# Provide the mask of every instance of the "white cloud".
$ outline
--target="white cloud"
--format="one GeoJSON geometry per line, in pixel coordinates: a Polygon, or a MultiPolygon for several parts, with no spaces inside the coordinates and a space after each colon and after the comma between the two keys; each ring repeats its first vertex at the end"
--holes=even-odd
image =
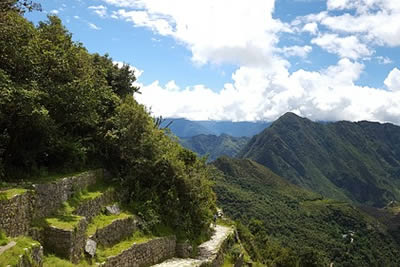
{"type": "Polygon", "coordinates": [[[107,3],[123,8],[113,13],[113,17],[122,19],[132,22],[135,26],[148,28],[158,34],[172,37],[185,46],[192,52],[192,60],[198,64],[217,63],[215,64],[229,63],[252,66],[269,65],[273,56],[273,49],[278,41],[277,32],[284,30],[289,31],[288,27],[278,20],[272,18],[274,7],[274,1],[254,0],[251,5],[240,0],[225,1],[221,0],[188,0],[184,1],[176,0],[165,1],[161,0],[102,0],[107,3]]]}
{"type": "MultiPolygon", "coordinates": [[[[355,84],[363,69],[363,65],[343,58],[338,63],[323,70],[314,72],[299,70],[291,74],[284,68],[279,68],[274,71],[248,67],[240,67],[232,76],[233,83],[227,83],[218,93],[201,85],[180,89],[173,80],[164,87],[157,81],[147,86],[142,85],[141,94],[136,96],[138,101],[152,107],[153,112],[164,117],[184,117],[196,120],[204,119],[227,120],[274,120],[287,111],[291,111],[314,120],[365,120],[400,122],[400,90],[387,91],[378,88],[362,87],[355,84]]],[[[399,88],[400,84],[399,70],[393,70],[384,83],[391,88],[399,88]]]]}
{"type": "Polygon", "coordinates": [[[379,64],[383,64],[384,65],[393,63],[393,62],[390,58],[382,56],[377,56],[376,59],[377,59],[379,64]]]}
{"type": "Polygon", "coordinates": [[[355,10],[355,13],[346,13],[338,15],[331,15],[327,12],[322,12],[317,15],[309,15],[305,17],[307,22],[317,22],[331,30],[338,33],[357,34],[364,40],[369,43],[384,46],[390,46],[392,47],[400,45],[400,5],[398,0],[329,0],[327,3],[328,10],[341,10],[345,9],[355,10]]]}
{"type": "Polygon", "coordinates": [[[338,55],[343,58],[357,59],[365,57],[371,56],[373,52],[369,50],[365,44],[360,43],[359,39],[355,36],[340,37],[336,34],[323,34],[311,40],[311,43],[319,46],[329,52],[334,53],[338,55]]]}
{"type": "Polygon", "coordinates": [[[59,11],[54,9],[53,11],[52,9],[49,13],[57,15],[58,13],[59,15],[59,11]]]}
{"type": "Polygon", "coordinates": [[[312,51],[312,47],[307,45],[305,46],[296,46],[284,47],[281,49],[279,49],[277,50],[285,56],[297,56],[302,58],[306,58],[311,51],[312,51]]]}
{"type": "Polygon", "coordinates": [[[88,8],[90,9],[99,16],[103,18],[107,16],[107,8],[105,6],[101,5],[97,6],[89,6],[88,8]]]}
{"type": "Polygon", "coordinates": [[[76,15],[74,16],[73,17],[73,18],[79,20],[80,18],[80,17],[76,15]]]}
{"type": "Polygon", "coordinates": [[[102,29],[93,23],[89,22],[88,21],[88,25],[91,29],[96,30],[100,30],[102,29]]]}
{"type": "Polygon", "coordinates": [[[394,68],[389,74],[385,80],[384,83],[390,91],[396,91],[400,92],[400,70],[396,68],[394,68]]]}
{"type": "Polygon", "coordinates": [[[159,35],[171,37],[191,51],[193,63],[201,64],[216,63],[214,64],[233,63],[238,65],[238,69],[232,74],[232,80],[217,91],[200,84],[183,88],[172,80],[165,84],[155,81],[149,85],[140,84],[142,94],[134,96],[142,103],[150,107],[155,114],[165,117],[185,117],[191,119],[240,120],[273,120],[288,111],[317,120],[360,120],[365,119],[400,123],[400,96],[398,71],[393,70],[384,81],[387,89],[358,86],[357,81],[365,68],[364,64],[356,61],[370,58],[374,53],[374,45],[390,45],[400,42],[396,30],[397,24],[383,25],[395,18],[398,11],[391,0],[327,0],[328,10],[320,13],[299,18],[289,26],[272,17],[275,1],[255,0],[250,4],[239,0],[226,1],[218,0],[169,0],[102,0],[117,8],[110,17],[131,22],[136,27],[144,27],[159,35]],[[306,57],[313,49],[307,44],[279,47],[279,37],[282,32],[297,34],[310,33],[314,39],[310,42],[331,53],[337,54],[340,58],[336,64],[318,71],[307,71],[302,69],[289,73],[290,62],[284,57],[293,56],[306,57]],[[353,12],[340,15],[342,10],[354,9],[353,12]],[[366,4],[363,8],[359,7],[359,3],[366,4]]]}
{"type": "Polygon", "coordinates": [[[313,35],[317,34],[318,32],[318,24],[314,22],[310,23],[308,23],[303,26],[302,31],[304,32],[308,32],[313,35]]]}
{"type": "Polygon", "coordinates": [[[120,68],[124,65],[129,65],[129,69],[134,72],[134,74],[137,80],[138,80],[141,75],[142,75],[144,71],[137,68],[133,66],[128,64],[121,61],[114,61],[112,62],[120,68]]]}

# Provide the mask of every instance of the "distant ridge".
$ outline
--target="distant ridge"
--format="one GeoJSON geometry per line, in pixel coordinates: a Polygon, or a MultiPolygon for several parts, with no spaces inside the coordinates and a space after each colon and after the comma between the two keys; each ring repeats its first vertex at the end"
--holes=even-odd
{"type": "Polygon", "coordinates": [[[286,113],[277,120],[268,128],[259,134],[253,137],[238,155],[239,157],[252,159],[261,164],[268,167],[277,174],[288,179],[294,183],[329,197],[380,207],[385,206],[390,200],[400,200],[400,141],[400,127],[388,123],[384,124],[366,121],[356,122],[342,121],[322,124],[300,117],[293,113],[286,113]]]}
{"type": "Polygon", "coordinates": [[[202,134],[211,135],[209,134],[218,136],[222,134],[226,134],[235,137],[243,137],[241,136],[251,137],[259,133],[266,128],[272,123],[268,122],[243,122],[221,121],[193,121],[182,118],[166,118],[161,126],[167,126],[172,120],[172,124],[168,127],[176,136],[181,137],[190,137],[202,134]]]}

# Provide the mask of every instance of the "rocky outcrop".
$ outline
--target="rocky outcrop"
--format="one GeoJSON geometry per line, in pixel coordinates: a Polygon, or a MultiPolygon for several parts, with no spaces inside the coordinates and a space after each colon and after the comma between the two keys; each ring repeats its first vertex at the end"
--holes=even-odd
{"type": "Polygon", "coordinates": [[[149,266],[163,261],[169,258],[172,258],[175,254],[176,239],[174,236],[158,238],[151,240],[145,243],[135,244],[130,248],[124,251],[118,255],[107,258],[107,261],[101,264],[100,266],[107,267],[136,267],[149,266]]]}
{"type": "Polygon", "coordinates": [[[43,247],[40,245],[35,245],[30,248],[25,249],[25,253],[19,256],[19,261],[17,265],[15,266],[20,267],[42,267],[43,265],[43,247]]]}

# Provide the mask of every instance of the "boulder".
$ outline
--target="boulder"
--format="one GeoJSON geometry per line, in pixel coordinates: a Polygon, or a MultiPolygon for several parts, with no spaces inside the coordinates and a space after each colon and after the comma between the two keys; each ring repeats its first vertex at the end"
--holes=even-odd
{"type": "Polygon", "coordinates": [[[113,215],[117,215],[121,213],[121,211],[118,205],[116,204],[111,205],[113,206],[106,206],[106,214],[111,215],[111,214],[113,215]]]}
{"type": "Polygon", "coordinates": [[[89,254],[92,257],[94,257],[96,253],[96,250],[97,244],[94,240],[90,239],[88,239],[85,246],[85,252],[89,254]]]}

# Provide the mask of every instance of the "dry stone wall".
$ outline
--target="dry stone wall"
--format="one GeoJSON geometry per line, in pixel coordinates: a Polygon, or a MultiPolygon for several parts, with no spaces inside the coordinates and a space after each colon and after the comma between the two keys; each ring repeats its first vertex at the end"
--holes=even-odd
{"type": "Polygon", "coordinates": [[[163,260],[171,258],[175,255],[176,240],[176,236],[170,236],[151,240],[145,243],[139,244],[134,245],[117,256],[109,257],[106,262],[101,264],[101,266],[106,267],[141,267],[153,265],[163,261],[163,260]]]}
{"type": "Polygon", "coordinates": [[[42,184],[38,184],[34,185],[35,191],[35,197],[36,201],[35,206],[35,211],[34,218],[40,218],[47,217],[57,210],[63,202],[67,201],[73,194],[86,188],[91,185],[95,184],[98,178],[103,177],[103,170],[98,170],[94,171],[90,171],[86,172],[73,176],[64,178],[58,181],[49,183],[42,184]]]}
{"type": "Polygon", "coordinates": [[[95,234],[89,238],[93,240],[98,244],[105,246],[111,246],[119,242],[132,234],[137,228],[137,223],[133,216],[128,218],[115,220],[109,225],[103,228],[97,230],[95,234]]]}
{"type": "Polygon", "coordinates": [[[106,205],[110,204],[116,200],[115,194],[116,195],[114,190],[108,190],[98,197],[93,199],[88,200],[81,203],[80,204],[74,212],[74,214],[81,216],[86,217],[87,220],[90,221],[96,216],[100,214],[106,205]]]}
{"type": "Polygon", "coordinates": [[[78,263],[83,253],[86,242],[86,236],[87,222],[85,218],[82,218],[81,220],[75,228],[70,230],[62,229],[50,226],[45,228],[43,231],[45,232],[44,237],[44,241],[43,243],[45,250],[67,259],[74,263],[78,263]]]}
{"type": "Polygon", "coordinates": [[[33,193],[29,191],[26,193],[14,196],[13,198],[5,200],[0,200],[0,229],[4,230],[7,236],[14,237],[21,235],[27,234],[29,230],[32,219],[34,200],[33,193]]]}

